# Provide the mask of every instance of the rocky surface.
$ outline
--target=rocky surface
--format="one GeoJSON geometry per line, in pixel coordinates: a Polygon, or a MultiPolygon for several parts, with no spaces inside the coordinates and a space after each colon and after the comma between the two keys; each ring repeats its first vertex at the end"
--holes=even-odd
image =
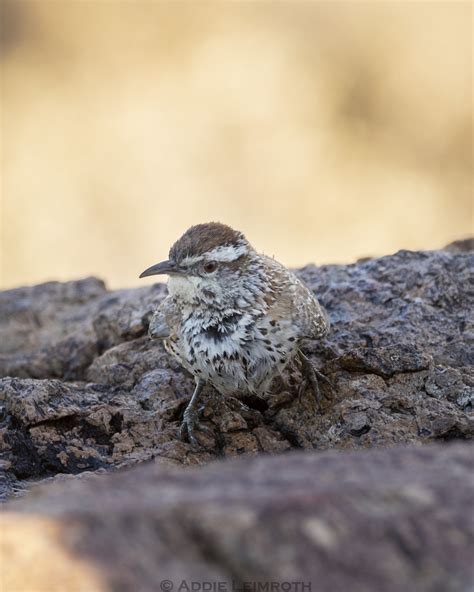
{"type": "Polygon", "coordinates": [[[474,495],[474,457],[468,443],[449,444],[350,452],[293,452],[283,455],[220,461],[196,469],[167,468],[152,462],[118,474],[67,479],[63,482],[37,488],[30,495],[7,504],[8,510],[1,518],[5,591],[50,592],[131,592],[201,590],[228,592],[262,590],[256,582],[276,583],[278,590],[289,592],[406,592],[466,592],[472,589],[474,538],[472,503],[474,495]]]}
{"type": "Polygon", "coordinates": [[[473,408],[474,394],[473,347],[474,253],[459,246],[436,252],[399,252],[394,255],[350,265],[308,266],[298,272],[318,296],[331,317],[332,330],[327,341],[307,343],[307,351],[316,365],[329,377],[335,388],[322,413],[317,410],[309,393],[299,401],[294,394],[299,369],[293,369],[274,395],[265,400],[245,400],[246,409],[235,399],[224,400],[208,389],[203,416],[215,433],[215,441],[202,439],[204,449],[196,450],[176,438],[180,417],[193,388],[193,381],[165,352],[161,344],[148,338],[147,329],[153,310],[166,293],[163,284],[109,293],[101,281],[93,278],[68,283],[52,283],[0,292],[0,442],[3,472],[0,484],[4,496],[20,491],[32,482],[60,474],[116,468],[155,458],[172,465],[202,464],[217,457],[285,451],[292,448],[319,449],[351,449],[398,444],[470,439],[474,434],[473,408]]]}
{"type": "Polygon", "coordinates": [[[474,369],[474,256],[470,241],[456,242],[439,252],[402,252],[345,266],[309,266],[297,271],[318,296],[331,317],[332,330],[327,341],[306,343],[306,352],[334,385],[320,411],[309,392],[298,400],[299,369],[293,366],[267,399],[222,398],[207,387],[202,418],[216,435],[213,439],[202,437],[202,449],[177,440],[178,425],[193,388],[193,381],[146,332],[154,309],[167,292],[163,284],[111,292],[95,278],[65,283],[50,283],[0,292],[0,495],[8,500],[1,515],[2,584],[9,590],[35,592],[118,592],[158,590],[165,592],[384,592],[467,592],[474,580],[471,561],[474,552],[473,501],[474,369]],[[259,588],[254,581],[275,582],[280,588],[259,588]]]}

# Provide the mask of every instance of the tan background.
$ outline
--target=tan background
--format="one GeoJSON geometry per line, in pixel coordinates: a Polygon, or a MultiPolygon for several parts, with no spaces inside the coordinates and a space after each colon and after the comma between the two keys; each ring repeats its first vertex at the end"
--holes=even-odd
{"type": "Polygon", "coordinates": [[[41,1],[2,1],[2,254],[1,283],[6,287],[52,279],[69,279],[95,273],[114,287],[139,284],[137,276],[145,267],[165,257],[171,243],[192,223],[220,219],[244,231],[255,246],[289,265],[350,261],[360,256],[383,254],[402,248],[435,248],[472,232],[472,6],[470,2],[178,2],[97,0],[41,1]]]}

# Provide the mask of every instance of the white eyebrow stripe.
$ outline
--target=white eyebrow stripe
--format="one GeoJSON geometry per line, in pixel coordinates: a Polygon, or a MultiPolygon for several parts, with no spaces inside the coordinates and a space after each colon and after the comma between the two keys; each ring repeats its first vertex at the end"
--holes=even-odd
{"type": "Polygon", "coordinates": [[[249,250],[246,243],[241,242],[233,245],[223,246],[217,247],[210,251],[202,255],[185,257],[181,262],[182,265],[187,266],[191,266],[206,260],[213,260],[223,262],[228,262],[235,261],[243,255],[247,254],[249,250]]]}
{"type": "Polygon", "coordinates": [[[181,261],[181,265],[188,266],[190,266],[200,262],[204,260],[204,256],[193,256],[195,257],[190,256],[185,258],[181,261]]]}
{"type": "Polygon", "coordinates": [[[242,243],[236,245],[224,246],[220,246],[207,253],[206,256],[207,259],[212,260],[224,262],[228,262],[235,261],[243,255],[248,253],[248,248],[246,244],[242,243]]]}

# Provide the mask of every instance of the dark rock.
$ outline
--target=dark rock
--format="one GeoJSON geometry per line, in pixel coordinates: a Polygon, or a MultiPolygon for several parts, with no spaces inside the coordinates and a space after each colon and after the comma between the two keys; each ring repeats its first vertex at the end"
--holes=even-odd
{"type": "Polygon", "coordinates": [[[340,356],[332,361],[326,366],[330,370],[344,369],[351,371],[362,371],[369,373],[376,374],[383,377],[389,377],[406,372],[414,372],[427,369],[432,362],[432,357],[422,351],[424,347],[405,344],[398,344],[387,347],[370,348],[372,347],[357,348],[340,356]]]}
{"type": "Polygon", "coordinates": [[[474,251],[474,237],[469,237],[469,238],[458,240],[451,243],[447,245],[444,249],[450,252],[456,252],[454,253],[474,251]]]}
{"type": "Polygon", "coordinates": [[[55,282],[0,292],[0,375],[27,378],[59,378],[67,380],[83,379],[87,369],[95,358],[105,349],[112,345],[145,334],[150,311],[157,305],[164,293],[164,288],[158,284],[150,288],[118,291],[112,294],[106,290],[103,282],[95,278],[88,278],[80,281],[63,283],[55,282]]]}
{"type": "Polygon", "coordinates": [[[63,284],[55,282],[0,293],[0,428],[0,446],[4,459],[5,483],[15,483],[16,491],[33,479],[120,467],[156,458],[175,464],[201,464],[218,457],[281,451],[291,448],[346,449],[438,440],[469,439],[474,435],[472,412],[474,396],[473,352],[474,252],[452,252],[400,252],[390,256],[345,266],[308,266],[298,272],[319,297],[331,317],[332,328],[328,341],[306,343],[307,353],[335,386],[332,393],[322,384],[327,400],[321,413],[309,393],[297,400],[299,369],[293,368],[269,398],[244,397],[244,406],[235,399],[217,397],[210,387],[204,393],[203,421],[213,430],[214,440],[201,436],[206,448],[196,450],[176,440],[180,418],[193,388],[193,379],[168,356],[159,341],[151,341],[146,334],[152,311],[166,294],[164,285],[108,292],[101,281],[93,278],[63,284]]]}
{"type": "Polygon", "coordinates": [[[167,590],[188,590],[207,582],[221,590],[260,589],[255,582],[277,583],[282,590],[299,590],[371,592],[458,592],[470,590],[473,582],[474,527],[472,505],[474,494],[474,458],[470,444],[444,445],[344,453],[295,452],[273,457],[265,456],[213,463],[197,470],[168,469],[153,462],[116,475],[87,476],[80,480],[51,483],[35,489],[30,496],[8,503],[2,516],[3,580],[7,590],[53,589],[126,592],[159,590],[163,580],[167,590]],[[34,571],[25,547],[34,549],[34,571]],[[299,582],[300,587],[281,588],[283,582],[299,582]],[[31,571],[36,575],[32,586],[31,571]]]}

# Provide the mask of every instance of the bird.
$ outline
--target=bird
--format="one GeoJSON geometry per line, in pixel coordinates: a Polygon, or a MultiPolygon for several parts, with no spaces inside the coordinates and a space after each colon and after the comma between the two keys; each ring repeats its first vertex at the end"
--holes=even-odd
{"type": "Polygon", "coordinates": [[[200,447],[198,435],[200,431],[212,436],[211,430],[200,423],[198,410],[202,392],[206,384],[211,385],[221,396],[252,395],[263,397],[271,393],[271,385],[292,361],[299,360],[302,375],[299,396],[309,387],[320,405],[322,397],[318,379],[330,385],[330,380],[316,369],[301,348],[303,340],[321,340],[328,334],[330,327],[328,315],[311,290],[291,271],[274,259],[256,251],[241,232],[219,222],[209,222],[191,226],[171,247],[167,260],[151,266],[141,273],[140,278],[163,274],[168,276],[168,294],[154,313],[149,324],[150,338],[162,340],[166,351],[194,376],[195,389],[184,412],[179,434],[180,438],[196,447],[200,447]]]}

